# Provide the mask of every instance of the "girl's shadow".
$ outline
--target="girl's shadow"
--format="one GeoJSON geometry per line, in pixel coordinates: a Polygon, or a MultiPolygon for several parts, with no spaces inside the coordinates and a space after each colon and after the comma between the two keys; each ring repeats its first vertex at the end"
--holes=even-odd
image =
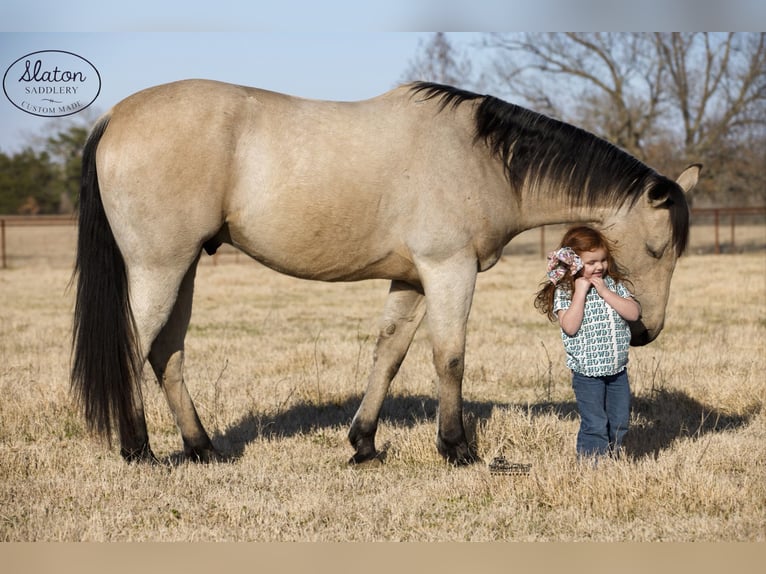
{"type": "Polygon", "coordinates": [[[632,406],[632,426],[625,439],[624,447],[627,454],[635,458],[656,457],[679,438],[690,437],[698,438],[707,434],[743,428],[759,413],[761,406],[757,404],[750,405],[743,414],[728,414],[715,407],[701,403],[682,391],[662,389],[652,389],[649,396],[634,396],[632,406]]]}
{"type": "MultiPolygon", "coordinates": [[[[760,410],[760,405],[752,405],[745,414],[737,415],[725,414],[719,409],[703,404],[682,391],[662,389],[653,389],[648,396],[633,396],[631,404],[631,425],[623,444],[625,454],[634,459],[650,457],[655,458],[663,451],[667,449],[679,438],[688,437],[698,438],[707,434],[745,427],[760,410]]],[[[531,406],[533,414],[554,414],[562,419],[577,417],[577,407],[574,401],[566,402],[540,402],[531,406]]]]}

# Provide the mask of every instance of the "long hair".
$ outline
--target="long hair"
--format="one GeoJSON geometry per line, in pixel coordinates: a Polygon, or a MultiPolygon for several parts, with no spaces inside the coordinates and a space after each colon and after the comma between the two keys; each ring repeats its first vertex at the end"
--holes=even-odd
{"type": "Polygon", "coordinates": [[[96,152],[99,142],[109,123],[109,116],[104,116],[93,129],[84,148],[80,197],[77,253],[73,278],[77,279],[77,288],[73,326],[71,384],[74,395],[83,408],[88,427],[111,442],[113,423],[117,423],[122,441],[131,443],[136,433],[132,415],[140,396],[140,380],[141,364],[137,352],[137,335],[129,300],[127,275],[124,261],[107,220],[101,198],[96,167],[96,152]]]}
{"type": "MultiPolygon", "coordinates": [[[[593,251],[597,249],[603,249],[606,253],[608,268],[606,274],[616,281],[627,281],[627,275],[617,264],[614,257],[615,246],[599,231],[589,226],[576,226],[571,228],[564,234],[558,248],[569,247],[579,255],[585,252],[593,251]]],[[[551,321],[555,321],[556,317],[553,312],[554,296],[556,288],[560,287],[569,292],[574,293],[574,279],[581,274],[580,270],[574,277],[569,269],[556,285],[546,279],[535,297],[534,305],[540,312],[548,316],[551,321]]]]}

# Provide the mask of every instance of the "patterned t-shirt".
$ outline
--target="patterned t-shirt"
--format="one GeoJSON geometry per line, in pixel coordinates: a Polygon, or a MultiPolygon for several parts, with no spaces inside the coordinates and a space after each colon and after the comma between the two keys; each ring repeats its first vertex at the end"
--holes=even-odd
{"type": "MultiPolygon", "coordinates": [[[[628,354],[631,335],[629,325],[597,292],[595,288],[591,288],[586,296],[583,320],[579,330],[574,336],[569,336],[561,329],[561,336],[567,356],[567,367],[580,374],[592,377],[602,377],[616,374],[624,370],[628,362],[628,354]]],[[[559,311],[568,309],[571,304],[571,291],[559,285],[555,290],[553,310],[555,314],[559,311]]],[[[625,298],[633,296],[622,283],[617,283],[607,275],[604,280],[608,289],[625,298]]]]}

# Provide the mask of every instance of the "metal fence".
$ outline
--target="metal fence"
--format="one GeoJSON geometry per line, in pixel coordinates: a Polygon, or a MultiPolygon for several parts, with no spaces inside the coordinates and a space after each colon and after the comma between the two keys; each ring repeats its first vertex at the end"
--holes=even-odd
{"type": "Polygon", "coordinates": [[[714,231],[714,253],[719,254],[722,252],[722,239],[723,233],[722,226],[726,224],[728,218],[728,235],[729,239],[727,252],[737,252],[736,228],[738,223],[749,216],[754,221],[764,224],[764,215],[766,215],[766,207],[712,207],[710,208],[696,208],[692,209],[693,224],[700,225],[705,218],[709,219],[712,218],[712,223],[714,231]]]}
{"type": "Polygon", "coordinates": [[[14,215],[0,215],[0,251],[1,269],[8,269],[9,258],[13,255],[8,253],[8,235],[11,233],[10,228],[20,228],[60,226],[72,227],[76,225],[77,221],[74,215],[17,216],[14,215]]]}
{"type": "MultiPolygon", "coordinates": [[[[24,216],[0,215],[0,246],[1,268],[7,269],[12,266],[24,265],[26,261],[37,258],[70,266],[74,258],[76,217],[71,215],[24,216]],[[50,233],[40,228],[49,228],[50,233]],[[57,228],[55,233],[51,228],[57,228]]],[[[692,208],[692,233],[691,252],[720,254],[747,251],[766,250],[766,207],[710,207],[712,208],[692,208]]],[[[539,254],[543,256],[551,249],[555,248],[555,243],[563,232],[564,226],[547,226],[525,232],[513,240],[505,251],[510,254],[539,254]]],[[[226,261],[238,262],[249,260],[234,249],[224,245],[217,255],[208,260],[214,265],[226,261]]]]}

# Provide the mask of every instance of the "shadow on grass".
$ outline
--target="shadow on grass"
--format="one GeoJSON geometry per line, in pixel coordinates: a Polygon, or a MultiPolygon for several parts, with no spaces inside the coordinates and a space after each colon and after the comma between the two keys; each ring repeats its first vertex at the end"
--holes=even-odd
{"type": "MultiPolygon", "coordinates": [[[[743,428],[759,413],[761,407],[756,404],[750,406],[744,414],[728,414],[716,408],[698,401],[683,391],[664,389],[654,389],[647,395],[631,396],[631,426],[623,445],[625,454],[635,459],[650,457],[655,458],[680,438],[690,437],[699,438],[707,434],[743,428]]],[[[567,402],[542,402],[531,405],[532,414],[554,414],[562,419],[572,416],[578,416],[576,401],[567,402]]]]}
{"type": "MultiPolygon", "coordinates": [[[[318,403],[300,402],[276,414],[266,414],[252,411],[246,414],[238,421],[212,437],[213,443],[228,457],[235,459],[240,458],[248,444],[260,438],[283,438],[312,433],[322,429],[349,425],[361,401],[362,396],[352,396],[341,402],[318,403]]],[[[380,416],[380,424],[386,424],[413,427],[425,420],[435,420],[438,404],[435,398],[417,395],[408,396],[394,395],[386,398],[380,416]]],[[[492,405],[481,403],[478,407],[490,414],[492,405]]],[[[474,411],[470,402],[466,407],[466,412],[474,411]]],[[[349,443],[349,455],[353,454],[349,443]]]]}
{"type": "MultiPolygon", "coordinates": [[[[760,410],[760,406],[754,404],[745,414],[731,415],[701,403],[682,391],[662,389],[654,389],[648,395],[634,396],[632,400],[632,425],[623,445],[627,455],[634,458],[655,457],[679,438],[703,436],[707,434],[744,427],[760,410]]],[[[360,395],[338,402],[320,404],[299,403],[279,413],[270,415],[251,412],[213,437],[213,441],[224,454],[236,460],[242,456],[247,444],[264,437],[279,438],[315,432],[320,429],[348,425],[361,401],[360,395]]],[[[482,421],[488,420],[496,407],[530,409],[532,416],[556,416],[563,420],[578,415],[575,401],[550,402],[543,401],[527,405],[468,401],[463,404],[469,440],[476,435],[476,427],[482,421]]],[[[425,421],[435,421],[438,405],[435,398],[420,395],[408,396],[397,395],[387,397],[381,413],[381,424],[413,427],[425,421]]]]}
{"type": "Polygon", "coordinates": [[[739,429],[747,425],[760,411],[760,405],[752,404],[744,413],[738,414],[726,413],[715,407],[701,403],[682,391],[665,389],[655,389],[647,396],[638,396],[633,398],[632,407],[632,427],[625,439],[625,449],[627,454],[635,458],[656,457],[678,438],[691,437],[699,438],[707,434],[739,429]]]}

